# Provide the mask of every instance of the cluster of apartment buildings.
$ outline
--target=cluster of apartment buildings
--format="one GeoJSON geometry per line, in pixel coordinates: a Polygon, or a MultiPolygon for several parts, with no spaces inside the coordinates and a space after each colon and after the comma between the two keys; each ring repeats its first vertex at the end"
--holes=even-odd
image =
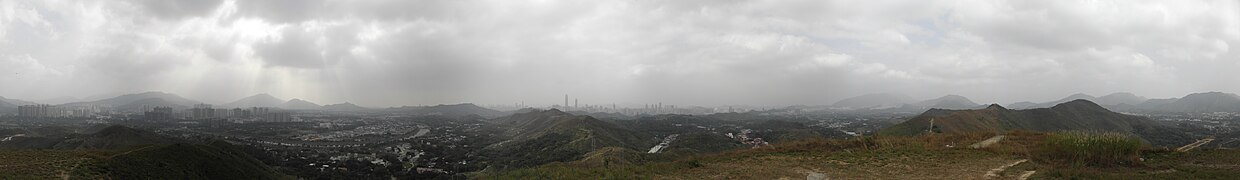
{"type": "Polygon", "coordinates": [[[95,106],[67,107],[55,106],[44,104],[36,104],[34,105],[24,105],[18,107],[18,117],[31,118],[58,118],[81,117],[91,117],[100,113],[111,112],[110,108],[95,106]]]}
{"type": "Polygon", "coordinates": [[[178,111],[170,107],[165,107],[161,106],[146,108],[150,109],[144,112],[144,119],[150,121],[171,121],[180,119],[189,120],[246,120],[272,122],[292,122],[292,118],[289,112],[278,110],[274,110],[268,107],[253,107],[245,109],[239,108],[214,108],[208,104],[199,104],[190,109],[178,111]]]}

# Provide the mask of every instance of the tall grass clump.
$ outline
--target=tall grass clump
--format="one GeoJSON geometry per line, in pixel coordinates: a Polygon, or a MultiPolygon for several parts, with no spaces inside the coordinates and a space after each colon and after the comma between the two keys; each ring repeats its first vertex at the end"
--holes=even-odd
{"type": "Polygon", "coordinates": [[[1046,137],[1043,151],[1040,156],[1044,160],[1059,163],[1066,163],[1075,166],[1091,166],[1136,165],[1140,164],[1140,149],[1142,145],[1140,139],[1128,135],[1117,133],[1105,133],[1074,131],[1051,133],[1046,137]]]}

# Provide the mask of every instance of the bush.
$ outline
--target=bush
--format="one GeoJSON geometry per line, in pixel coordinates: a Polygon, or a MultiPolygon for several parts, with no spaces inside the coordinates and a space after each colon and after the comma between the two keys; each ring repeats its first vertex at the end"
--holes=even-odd
{"type": "Polygon", "coordinates": [[[1039,157],[1044,160],[1056,163],[1066,163],[1075,166],[1089,166],[1140,165],[1140,149],[1142,145],[1139,139],[1128,135],[1116,133],[1099,133],[1075,131],[1067,132],[1051,133],[1045,140],[1044,148],[1039,157]]]}

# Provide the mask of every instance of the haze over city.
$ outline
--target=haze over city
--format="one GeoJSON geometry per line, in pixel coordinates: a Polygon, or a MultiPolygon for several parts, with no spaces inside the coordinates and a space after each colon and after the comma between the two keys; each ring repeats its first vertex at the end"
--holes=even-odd
{"type": "Polygon", "coordinates": [[[828,104],[844,98],[875,92],[903,93],[922,100],[955,93],[985,103],[1052,100],[1079,92],[1098,96],[1123,91],[1153,98],[1178,97],[1188,93],[1212,91],[1240,92],[1240,84],[1223,77],[1240,77],[1240,58],[1234,48],[1240,41],[1240,6],[1234,1],[920,1],[861,3],[845,1],[434,1],[238,1],[226,0],[128,1],[27,1],[5,0],[0,2],[0,88],[3,97],[52,102],[152,91],[168,92],[211,103],[223,103],[260,93],[324,103],[351,102],[374,107],[470,102],[488,104],[558,104],[565,93],[592,103],[670,103],[692,105],[754,104],[759,105],[828,104]]]}

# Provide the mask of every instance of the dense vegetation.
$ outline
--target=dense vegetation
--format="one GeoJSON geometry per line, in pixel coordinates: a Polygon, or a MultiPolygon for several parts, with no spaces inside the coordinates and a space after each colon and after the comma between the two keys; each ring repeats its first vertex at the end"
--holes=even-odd
{"type": "Polygon", "coordinates": [[[221,141],[217,141],[207,144],[183,144],[157,145],[115,155],[109,160],[102,164],[102,168],[110,173],[110,177],[118,179],[291,179],[292,177],[285,176],[231,145],[221,141]]]}
{"type": "Polygon", "coordinates": [[[1037,158],[1055,162],[1052,163],[1065,163],[1074,166],[1098,166],[1121,165],[1136,165],[1140,163],[1140,152],[1142,145],[1139,139],[1131,136],[1117,133],[1095,133],[1079,131],[1050,133],[1045,139],[1043,149],[1037,158]]]}

